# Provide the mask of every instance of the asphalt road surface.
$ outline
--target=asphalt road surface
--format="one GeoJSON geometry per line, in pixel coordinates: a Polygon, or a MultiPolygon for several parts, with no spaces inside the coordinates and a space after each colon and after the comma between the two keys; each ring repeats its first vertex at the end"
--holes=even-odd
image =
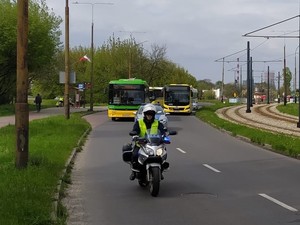
{"type": "Polygon", "coordinates": [[[95,122],[91,133],[82,152],[78,154],[72,176],[73,184],[70,188],[67,202],[70,215],[68,224],[115,225],[200,225],[249,225],[300,224],[300,197],[299,193],[300,183],[299,177],[300,169],[300,162],[247,143],[221,132],[202,122],[193,116],[169,116],[169,123],[170,130],[176,130],[179,134],[171,137],[172,143],[168,146],[168,160],[170,164],[170,170],[165,173],[158,197],[152,197],[147,189],[140,187],[136,180],[131,182],[128,178],[130,174],[129,165],[123,162],[121,152],[122,145],[130,141],[129,132],[133,126],[133,121],[112,121],[108,119],[106,112],[91,115],[90,120],[95,122]]]}

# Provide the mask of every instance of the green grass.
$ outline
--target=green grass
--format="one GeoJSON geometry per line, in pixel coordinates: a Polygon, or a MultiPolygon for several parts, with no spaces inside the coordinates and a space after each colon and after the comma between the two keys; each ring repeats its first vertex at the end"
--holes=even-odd
{"type": "MultiPolygon", "coordinates": [[[[213,101],[214,104],[209,106],[205,106],[198,110],[196,114],[197,117],[206,122],[211,124],[219,129],[223,129],[227,131],[232,133],[233,136],[237,136],[237,135],[245,137],[249,139],[254,143],[261,145],[270,145],[274,151],[292,157],[297,157],[300,153],[300,138],[295,137],[282,134],[275,134],[258,129],[250,128],[246,126],[236,124],[220,118],[216,115],[215,111],[220,108],[225,107],[230,105],[228,104],[224,104],[218,101],[213,101]]],[[[296,112],[297,110],[298,104],[289,104],[286,106],[280,106],[279,110],[286,113],[296,112]]]]}
{"type": "Polygon", "coordinates": [[[282,104],[278,106],[277,107],[278,110],[284,113],[291,114],[289,115],[299,116],[299,105],[297,104],[289,103],[291,104],[286,104],[286,106],[285,106],[282,104]]]}
{"type": "MultiPolygon", "coordinates": [[[[15,114],[15,104],[7,104],[3,105],[0,105],[0,116],[7,116],[15,114]]],[[[42,103],[42,109],[44,108],[55,107],[57,101],[53,99],[44,99],[42,103]]],[[[33,99],[29,99],[28,102],[28,106],[30,111],[32,111],[36,110],[36,107],[33,101],[35,100],[33,99]]]]}
{"type": "Polygon", "coordinates": [[[0,129],[0,198],[0,224],[11,225],[42,225],[63,224],[65,219],[61,218],[55,222],[50,218],[53,211],[53,199],[59,181],[66,162],[72,151],[77,145],[79,139],[90,126],[84,119],[82,119],[80,114],[71,114],[70,119],[66,120],[63,116],[57,116],[30,122],[29,137],[29,159],[27,169],[15,169],[15,162],[16,155],[15,150],[15,126],[8,126],[0,129]]]}

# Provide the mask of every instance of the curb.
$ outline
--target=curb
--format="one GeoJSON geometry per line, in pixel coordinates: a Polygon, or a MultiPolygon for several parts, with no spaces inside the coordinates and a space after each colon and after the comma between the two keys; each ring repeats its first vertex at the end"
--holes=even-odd
{"type": "MultiPolygon", "coordinates": [[[[59,213],[59,209],[58,207],[61,201],[64,197],[62,194],[63,192],[63,185],[65,176],[69,173],[67,169],[72,169],[72,165],[76,158],[77,153],[81,151],[81,147],[84,146],[84,141],[91,131],[92,129],[91,125],[90,123],[90,127],[84,132],[80,138],[77,143],[77,147],[75,147],[72,151],[70,156],[66,162],[65,164],[65,168],[62,172],[59,180],[57,186],[56,191],[54,196],[54,200],[52,204],[53,205],[53,209],[51,213],[51,218],[55,221],[57,221],[59,213]]],[[[84,116],[95,113],[100,112],[107,111],[107,109],[102,109],[104,110],[99,109],[101,110],[94,111],[90,111],[85,115],[84,116]]]]}
{"type": "Polygon", "coordinates": [[[56,190],[54,197],[54,200],[52,204],[53,206],[53,210],[51,214],[51,218],[55,221],[57,221],[59,211],[58,210],[58,206],[60,202],[63,197],[62,195],[63,189],[63,183],[64,178],[68,173],[68,169],[71,168],[74,161],[78,152],[80,152],[80,150],[83,145],[82,143],[86,138],[92,129],[91,130],[91,127],[87,129],[80,138],[77,143],[77,147],[74,148],[70,156],[66,162],[65,164],[65,168],[62,172],[61,177],[58,182],[56,190]]]}

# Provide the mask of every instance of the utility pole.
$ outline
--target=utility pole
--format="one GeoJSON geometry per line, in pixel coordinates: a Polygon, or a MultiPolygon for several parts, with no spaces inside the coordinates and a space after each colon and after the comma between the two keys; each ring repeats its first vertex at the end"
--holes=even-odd
{"type": "Polygon", "coordinates": [[[278,103],[280,103],[280,72],[278,72],[278,103]]]}
{"type": "Polygon", "coordinates": [[[297,94],[296,96],[297,90],[297,77],[296,79],[297,75],[297,64],[296,57],[297,59],[296,54],[299,47],[299,44],[295,50],[295,66],[294,81],[294,103],[297,103],[297,94]]]}
{"type": "Polygon", "coordinates": [[[222,65],[222,77],[221,92],[221,101],[223,104],[224,100],[224,58],[223,56],[222,65]]]}
{"type": "Polygon", "coordinates": [[[70,113],[69,94],[69,82],[70,78],[69,59],[69,5],[68,1],[70,0],[66,0],[65,13],[65,94],[64,99],[65,115],[66,119],[69,119],[70,117],[70,113]]]}
{"type": "Polygon", "coordinates": [[[284,93],[285,91],[284,96],[284,106],[286,106],[287,102],[287,86],[286,71],[286,59],[285,48],[285,44],[284,46],[284,93]]]}
{"type": "Polygon", "coordinates": [[[250,101],[251,95],[251,83],[250,85],[251,79],[251,73],[250,68],[251,70],[250,61],[250,43],[248,40],[247,45],[247,106],[246,113],[251,113],[250,104],[251,106],[251,99],[250,101]]]}
{"type": "MultiPolygon", "coordinates": [[[[298,118],[297,127],[300,128],[300,48],[298,52],[298,56],[299,70],[298,68],[299,75],[298,80],[299,84],[298,89],[299,89],[298,96],[299,99],[298,100],[299,104],[298,102],[298,118]]],[[[299,31],[300,27],[300,15],[298,15],[298,46],[300,46],[300,29],[299,31]]],[[[299,4],[299,9],[300,7],[300,2],[299,4]]],[[[295,99],[295,104],[296,102],[296,97],[295,99]]],[[[295,81],[296,83],[296,78],[295,81]]],[[[296,85],[295,88],[296,90],[296,85]]]]}
{"type": "Polygon", "coordinates": [[[270,87],[269,82],[270,78],[268,77],[270,77],[269,72],[269,67],[268,65],[267,74],[267,104],[270,104],[270,87]]]}
{"type": "Polygon", "coordinates": [[[94,93],[94,27],[93,10],[93,4],[92,7],[92,17],[91,34],[91,64],[91,68],[90,87],[90,107],[89,111],[93,111],[94,99],[93,95],[94,93]]]}
{"type": "Polygon", "coordinates": [[[28,66],[27,61],[28,39],[28,0],[18,0],[17,5],[18,9],[17,40],[17,92],[16,96],[15,115],[16,139],[16,157],[15,164],[16,168],[21,169],[27,167],[28,160],[29,132],[29,121],[28,98],[28,66]]]}
{"type": "Polygon", "coordinates": [[[89,111],[93,111],[94,100],[93,95],[94,77],[94,5],[114,5],[114,3],[101,3],[95,2],[97,3],[85,2],[79,2],[77,1],[72,4],[77,4],[90,5],[91,7],[92,22],[91,25],[91,67],[90,84],[90,107],[89,111]]]}
{"type": "Polygon", "coordinates": [[[254,86],[253,88],[254,83],[253,74],[253,61],[251,56],[250,59],[250,81],[251,79],[250,86],[250,90],[251,92],[250,97],[251,95],[250,100],[250,107],[253,107],[253,100],[252,102],[253,98],[253,92],[254,86]]]}

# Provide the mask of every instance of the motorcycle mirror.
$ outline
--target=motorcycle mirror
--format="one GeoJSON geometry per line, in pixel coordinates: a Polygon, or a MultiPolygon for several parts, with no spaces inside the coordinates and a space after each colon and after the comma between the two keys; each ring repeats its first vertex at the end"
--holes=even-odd
{"type": "Polygon", "coordinates": [[[134,136],[139,134],[135,131],[131,131],[129,134],[130,136],[134,136]]]}
{"type": "Polygon", "coordinates": [[[137,138],[139,139],[137,140],[139,144],[146,144],[147,142],[148,141],[144,138],[140,137],[141,138],[137,138]]]}

